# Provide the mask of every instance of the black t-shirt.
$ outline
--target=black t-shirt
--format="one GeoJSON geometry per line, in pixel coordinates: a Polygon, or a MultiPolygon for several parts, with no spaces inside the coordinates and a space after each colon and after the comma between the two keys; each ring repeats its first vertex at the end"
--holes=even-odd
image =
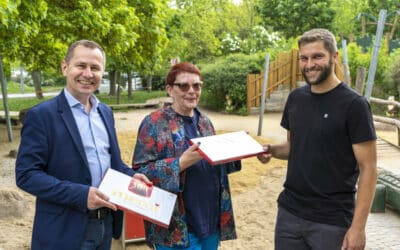
{"type": "Polygon", "coordinates": [[[359,95],[345,84],[341,83],[331,91],[321,94],[312,93],[309,85],[295,90],[290,94],[284,110],[281,126],[290,131],[290,152],[288,162],[288,169],[283,191],[278,198],[279,205],[285,208],[297,216],[309,220],[322,223],[347,227],[350,226],[353,216],[356,187],[359,171],[357,163],[351,145],[376,139],[372,116],[369,105],[366,99],[359,95]]]}

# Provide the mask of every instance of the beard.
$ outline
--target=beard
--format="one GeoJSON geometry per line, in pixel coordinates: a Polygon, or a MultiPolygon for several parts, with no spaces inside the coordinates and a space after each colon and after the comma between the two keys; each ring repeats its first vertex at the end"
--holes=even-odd
{"type": "Polygon", "coordinates": [[[310,68],[304,68],[301,70],[303,77],[309,86],[310,85],[317,85],[321,84],[328,78],[332,71],[333,63],[331,59],[330,59],[328,64],[327,65],[323,67],[319,66],[315,66],[310,68]],[[306,72],[308,71],[319,71],[320,73],[320,74],[316,80],[312,81],[306,76],[306,72]]]}

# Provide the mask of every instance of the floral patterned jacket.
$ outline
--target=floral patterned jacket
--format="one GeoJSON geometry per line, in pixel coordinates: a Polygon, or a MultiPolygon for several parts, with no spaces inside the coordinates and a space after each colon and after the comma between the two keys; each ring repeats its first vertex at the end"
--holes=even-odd
{"type": "MultiPolygon", "coordinates": [[[[150,247],[156,244],[172,247],[178,247],[180,248],[189,246],[187,226],[185,220],[186,217],[182,193],[184,189],[185,179],[185,170],[180,173],[179,158],[186,149],[184,124],[183,120],[172,108],[171,103],[166,103],[162,108],[145,117],[140,126],[135,147],[133,161],[133,167],[139,172],[143,173],[152,181],[154,185],[177,194],[178,198],[174,208],[169,228],[164,228],[152,223],[145,221],[146,239],[150,247]]],[[[220,187],[220,221],[219,226],[220,240],[236,239],[236,235],[229,183],[227,174],[241,170],[241,161],[213,166],[218,168],[220,187]]],[[[209,136],[215,134],[215,130],[210,120],[203,114],[199,112],[198,128],[202,136],[209,136]]]]}

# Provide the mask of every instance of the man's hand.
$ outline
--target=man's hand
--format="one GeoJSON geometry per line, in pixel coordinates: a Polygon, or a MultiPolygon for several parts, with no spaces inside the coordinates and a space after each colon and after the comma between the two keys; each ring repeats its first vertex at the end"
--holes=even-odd
{"type": "Polygon", "coordinates": [[[263,145],[263,150],[264,148],[265,153],[264,153],[257,155],[258,160],[263,163],[265,164],[269,162],[272,157],[272,155],[270,151],[270,149],[271,145],[269,144],[267,145],[263,145]]]}
{"type": "Polygon", "coordinates": [[[111,209],[115,211],[117,210],[117,207],[113,204],[109,202],[108,203],[109,197],[104,194],[94,187],[90,187],[88,195],[87,204],[88,209],[92,210],[97,209],[102,207],[106,207],[111,209]]]}
{"type": "Polygon", "coordinates": [[[363,250],[365,247],[366,242],[366,238],[365,231],[354,229],[351,227],[350,227],[345,236],[343,241],[341,250],[363,250]]]}

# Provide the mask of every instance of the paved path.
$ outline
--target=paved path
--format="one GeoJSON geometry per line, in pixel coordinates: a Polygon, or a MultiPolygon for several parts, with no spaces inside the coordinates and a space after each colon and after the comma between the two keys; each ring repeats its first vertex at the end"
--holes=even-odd
{"type": "MultiPolygon", "coordinates": [[[[400,212],[386,208],[384,213],[370,213],[367,224],[366,232],[367,234],[367,243],[366,250],[400,250],[400,212]]],[[[399,148],[390,144],[383,140],[378,139],[377,143],[378,151],[377,153],[378,157],[378,171],[388,171],[400,177],[400,152],[399,148]]]]}
{"type": "Polygon", "coordinates": [[[367,243],[366,250],[400,250],[400,213],[386,208],[385,213],[370,213],[367,224],[366,232],[367,236],[367,243]]]}
{"type": "MultiPolygon", "coordinates": [[[[34,93],[26,93],[22,94],[16,93],[18,94],[7,94],[8,99],[23,98],[27,98],[36,97],[36,94],[34,93]]],[[[47,93],[43,93],[43,95],[44,97],[48,97],[55,96],[59,94],[59,92],[45,92],[47,93]]],[[[3,99],[3,96],[0,92],[0,99],[3,99]]]]}
{"type": "Polygon", "coordinates": [[[382,139],[378,139],[377,142],[377,146],[378,150],[377,154],[378,158],[378,167],[391,172],[395,174],[400,176],[400,148],[397,146],[391,144],[382,139]]]}

